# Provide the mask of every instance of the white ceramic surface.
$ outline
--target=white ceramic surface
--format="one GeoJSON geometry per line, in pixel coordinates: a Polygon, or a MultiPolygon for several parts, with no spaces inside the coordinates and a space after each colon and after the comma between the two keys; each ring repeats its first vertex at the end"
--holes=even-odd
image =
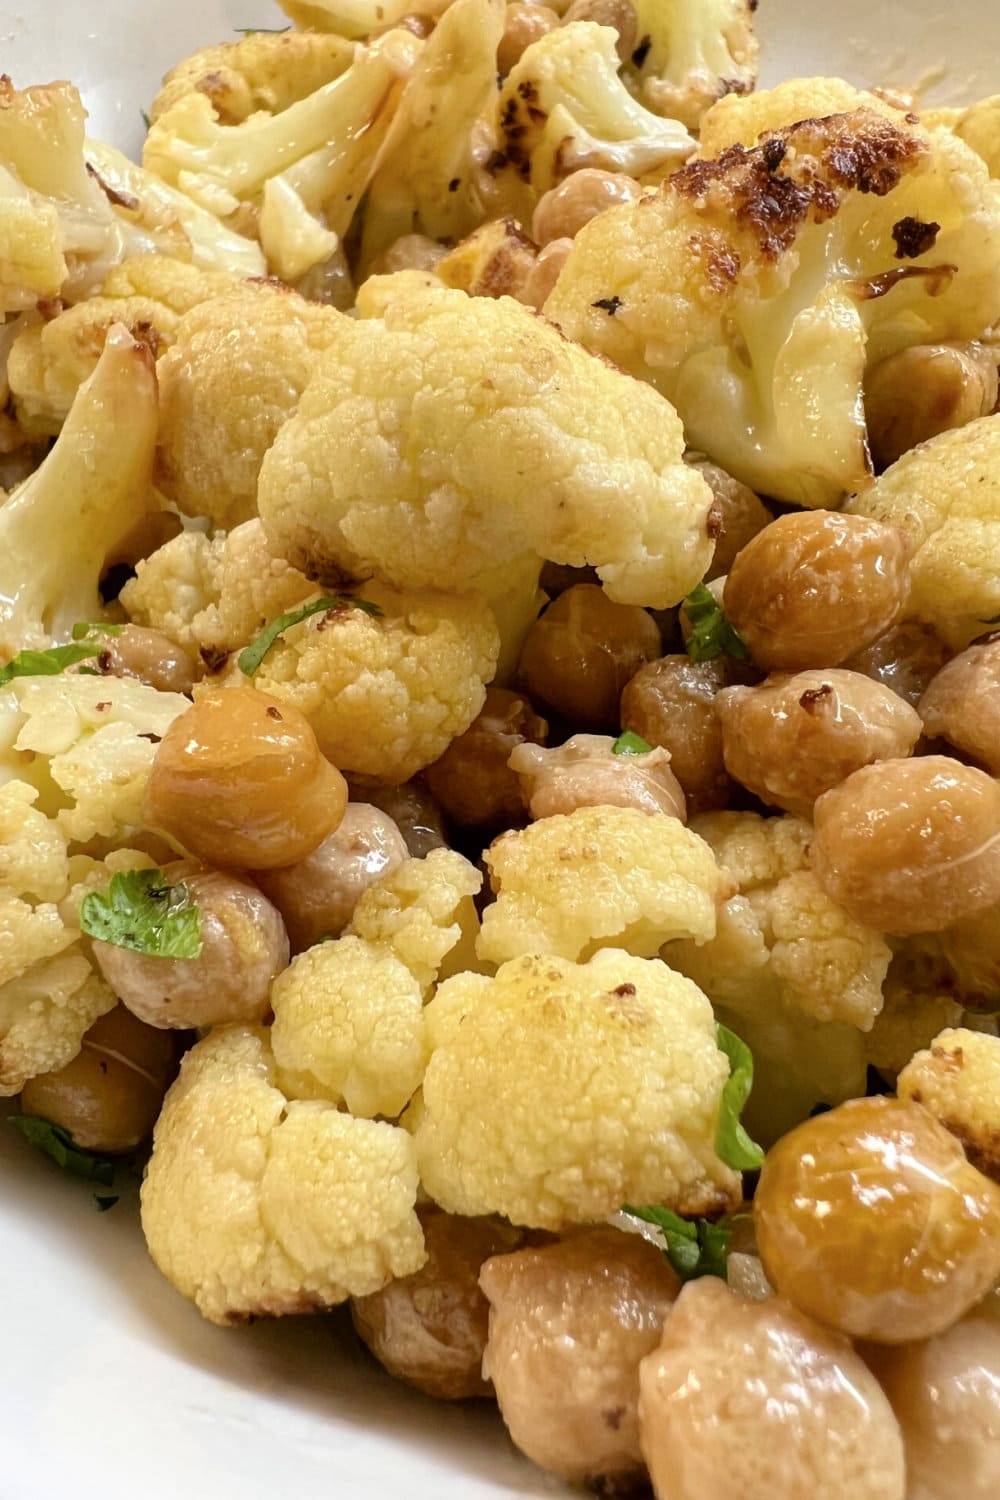
{"type": "MultiPolygon", "coordinates": [[[[379,1376],[336,1319],[280,1322],[225,1332],[210,1327],[159,1278],[146,1257],[130,1201],[100,1216],[86,1187],[67,1181],[0,1121],[0,1500],[393,1500],[496,1500],[563,1493],[514,1455],[491,1413],[432,1404],[379,1376]]],[[[22,85],[67,76],[82,88],[91,111],[90,133],[136,147],[141,113],[165,68],[197,47],[231,37],[235,27],[283,24],[268,0],[0,0],[0,68],[22,85]]],[[[928,97],[957,101],[1000,90],[1000,2],[992,0],[761,0],[759,24],[767,83],[793,73],[839,72],[859,83],[937,81],[928,97]]]]}

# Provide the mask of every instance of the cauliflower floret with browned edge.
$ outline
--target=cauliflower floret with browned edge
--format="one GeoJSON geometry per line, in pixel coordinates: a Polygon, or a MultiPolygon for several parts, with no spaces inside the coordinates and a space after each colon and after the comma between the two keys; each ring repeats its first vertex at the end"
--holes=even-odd
{"type": "Polygon", "coordinates": [[[325,1308],[376,1291],[394,1278],[417,1271],[425,1260],[422,1231],[414,1211],[418,1183],[413,1144],[405,1132],[385,1123],[356,1119],[323,1102],[289,1101],[276,1084],[274,1059],[264,1029],[238,1026],[217,1029],[188,1052],[158,1120],[141,1196],[143,1228],[152,1258],[162,1272],[211,1322],[234,1323],[256,1315],[283,1315],[325,1308]]]}
{"type": "Polygon", "coordinates": [[[748,149],[757,146],[764,135],[804,121],[845,113],[860,107],[873,110],[896,122],[903,120],[903,113],[869,91],[859,89],[839,77],[788,78],[771,89],[745,94],[731,92],[713,104],[701,121],[697,156],[703,160],[717,157],[730,146],[739,145],[748,149]]]}
{"type": "Polygon", "coordinates": [[[272,985],[271,1003],[274,1014],[271,1041],[282,1088],[292,1098],[322,1098],[345,1106],[356,1117],[397,1116],[409,1101],[421,1081],[427,1058],[421,987],[408,968],[388,948],[351,936],[318,944],[297,957],[272,985]]]}
{"type": "Polygon", "coordinates": [[[898,1096],[924,1105],[960,1140],[972,1165],[995,1180],[1000,1181],[1000,1038],[963,1028],[943,1030],[926,1049],[917,1053],[898,1076],[898,1096]]]}
{"type": "Polygon", "coordinates": [[[382,611],[378,616],[350,606],[316,614],[286,631],[255,674],[254,684],[261,691],[300,710],[309,721],[325,755],[342,770],[400,784],[436,760],[473,721],[485,700],[485,684],[492,679],[498,659],[499,637],[490,609],[477,597],[414,592],[400,593],[369,583],[363,597],[382,611]]]}
{"type": "Polygon", "coordinates": [[[482,886],[482,875],[469,861],[452,849],[438,848],[419,858],[411,858],[381,877],[360,896],[347,931],[374,946],[386,947],[413,975],[425,993],[439,980],[476,967],[475,945],[480,926],[474,900],[482,886]]]}
{"type": "Polygon", "coordinates": [[[600,947],[615,946],[641,957],[652,958],[666,941],[684,938],[699,946],[715,936],[717,909],[731,889],[709,846],[670,814],[608,805],[578,808],[571,813],[542,818],[524,829],[507,832],[494,841],[485,856],[496,900],[486,908],[477,949],[481,958],[497,964],[524,954],[553,954],[576,961],[590,956],[600,947]]]}
{"type": "Polygon", "coordinates": [[[426,1013],[433,1051],[422,1089],[403,1121],[413,1130],[422,1182],[432,1198],[449,1211],[470,1215],[499,1213],[518,1224],[549,1229],[605,1218],[626,1203],[661,1203],[683,1214],[717,1213],[739,1201],[741,1177],[720,1161],[714,1147],[722,1092],[730,1063],[718,1048],[711,1006],[696,986],[657,961],[639,959],[618,950],[602,950],[583,966],[555,957],[526,956],[504,964],[493,978],[462,973],[440,986],[426,1013]]]}
{"type": "Polygon", "coordinates": [[[157,479],[165,494],[186,514],[209,517],[217,527],[231,527],[256,515],[258,477],[262,462],[282,426],[293,413],[322,353],[338,342],[351,324],[333,308],[311,303],[277,284],[247,282],[232,292],[195,307],[178,324],[172,345],[159,362],[160,408],[157,479]]]}
{"type": "Polygon", "coordinates": [[[677,603],[699,580],[711,560],[707,522],[712,493],[696,471],[682,463],[683,433],[672,409],[653,391],[569,342],[547,323],[512,299],[471,298],[452,290],[412,290],[390,300],[383,318],[346,322],[292,418],[283,426],[260,471],[259,514],[276,549],[310,576],[378,577],[399,587],[475,586],[487,572],[530,551],[555,562],[595,565],[611,598],[662,608],[677,603]]]}
{"type": "Polygon", "coordinates": [[[207,97],[220,123],[234,126],[261,109],[275,115],[343,73],[353,58],[355,48],[341,36],[290,30],[283,32],[254,31],[236,41],[205,48],[181,61],[164,76],[162,87],[149,107],[149,121],[154,122],[178,101],[194,91],[207,97]]]}

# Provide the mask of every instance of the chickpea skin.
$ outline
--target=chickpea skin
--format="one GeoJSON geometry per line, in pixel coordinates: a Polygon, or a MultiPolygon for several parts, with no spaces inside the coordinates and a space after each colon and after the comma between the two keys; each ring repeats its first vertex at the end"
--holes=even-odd
{"type": "Polygon", "coordinates": [[[618,33],[617,51],[622,63],[628,61],[635,49],[638,41],[638,17],[631,0],[573,0],[563,16],[563,24],[586,21],[610,27],[618,33]]]}
{"type": "Polygon", "coordinates": [[[865,408],[869,442],[876,471],[881,472],[912,448],[946,431],[961,427],[995,410],[998,392],[997,353],[976,343],[961,344],[916,345],[883,359],[868,371],[865,378],[865,408]]]}
{"type": "Polygon", "coordinates": [[[524,695],[490,686],[483,708],[468,730],[454,740],[442,757],[424,772],[427,785],[448,818],[457,826],[499,830],[524,821],[525,810],[517,774],[507,766],[511,753],[526,742],[536,745],[545,744],[549,724],[537,715],[524,695]]]}
{"type": "Polygon", "coordinates": [[[560,18],[555,11],[544,5],[513,0],[506,8],[504,31],[499,44],[497,55],[497,67],[502,76],[506,76],[518,62],[527,48],[560,25],[560,18]]]}
{"type": "Polygon", "coordinates": [[[644,1477],[638,1430],[639,1363],[658,1343],[662,1326],[679,1291],[679,1283],[661,1251],[640,1236],[598,1227],[539,1248],[525,1249],[485,1262],[479,1281],[490,1303],[489,1336],[483,1370],[492,1378],[500,1409],[515,1444],[538,1465],[573,1482],[592,1485],[606,1495],[626,1492],[644,1477]]]}
{"type": "Polygon", "coordinates": [[[715,701],[721,727],[725,767],[734,779],[766,803],[809,819],[816,799],[861,767],[880,760],[908,757],[923,731],[917,712],[894,693],[860,674],[838,669],[812,670],[789,676],[777,674],[756,687],[734,687],[723,690],[715,701]]]}
{"type": "Polygon", "coordinates": [[[951,650],[931,626],[915,620],[904,620],[879,637],[869,646],[849,657],[842,663],[845,668],[865,675],[889,688],[916,709],[932,679],[950,659],[951,650]]]}
{"type": "Polygon", "coordinates": [[[928,1338],[950,1327],[987,1293],[1000,1274],[1000,1188],[969,1164],[959,1142],[921,1105],[884,1096],[852,1100],[799,1125],[773,1147],[765,1160],[754,1201],[754,1217],[761,1260],[773,1287],[802,1311],[852,1337],[893,1344],[928,1338]]]}
{"type": "Polygon", "coordinates": [[[100,637],[102,648],[99,657],[85,664],[105,675],[134,678],[160,691],[189,694],[196,680],[195,664],[189,654],[159,630],[130,624],[124,626],[114,634],[100,637]]]}
{"type": "Polygon", "coordinates": [[[942,738],[980,764],[994,776],[1000,776],[1000,635],[971,646],[945,665],[932,680],[920,701],[919,710],[927,735],[942,738]]]}
{"type": "Polygon", "coordinates": [[[540,247],[563,238],[572,239],[591,219],[607,209],[620,204],[634,202],[642,193],[641,185],[627,174],[592,168],[581,168],[541,196],[532,216],[532,237],[540,247]]]}
{"type": "Polygon", "coordinates": [[[85,1035],[80,1054],[60,1070],[37,1076],[24,1085],[20,1105],[25,1114],[36,1115],[67,1131],[81,1148],[103,1154],[117,1154],[133,1150],[150,1135],[178,1061],[174,1037],[144,1024],[120,1004],[96,1021],[85,1035]]]}
{"type": "Polygon", "coordinates": [[[438,1399],[457,1400],[491,1396],[492,1388],[481,1372],[487,1340],[489,1305],[479,1286],[480,1267],[489,1258],[515,1250],[521,1242],[521,1232],[499,1220],[456,1217],[431,1206],[418,1209],[428,1258],[419,1272],[392,1282],[378,1293],[351,1300],[352,1321],[360,1337],[389,1373],[438,1399]]]}
{"type": "Polygon", "coordinates": [[[157,750],[145,797],[149,825],[176,838],[191,854],[211,865],[257,870],[287,866],[306,857],[340,824],[348,800],[345,780],[320,751],[313,731],[300,711],[248,687],[211,688],[173,722],[157,750]]]}
{"type": "Polygon", "coordinates": [[[362,777],[352,777],[349,782],[352,799],[373,805],[392,819],[405,841],[409,855],[414,858],[422,858],[432,850],[446,846],[445,832],[440,808],[420,777],[397,786],[392,786],[362,777]]]}
{"type": "Polygon", "coordinates": [[[553,240],[542,248],[515,295],[517,300],[541,312],[569,256],[574,241],[565,237],[553,240]]]}
{"type": "Polygon", "coordinates": [[[726,808],[735,790],[724,763],[721,726],[714,707],[718,694],[734,680],[734,668],[723,659],[699,664],[680,654],[667,656],[642,666],[624,689],[621,700],[621,724],[655,746],[664,747],[671,756],[671,769],[686,796],[689,814],[726,808]]]}
{"type": "Polygon", "coordinates": [[[742,1300],[714,1277],[688,1282],[667,1322],[660,1347],[641,1362],[639,1411],[642,1448],[658,1500],[878,1500],[904,1500],[905,1478],[902,1439],[888,1399],[847,1339],[820,1326],[780,1298],[742,1300]]]}
{"type": "Polygon", "coordinates": [[[294,955],[326,938],[339,936],[346,927],[362,894],[383,875],[393,871],[408,857],[408,848],[399,829],[389,816],[369,803],[349,802],[340,825],[304,860],[287,868],[257,872],[256,883],[282,915],[294,955]]]}
{"type": "Polygon", "coordinates": [[[632,807],[649,813],[662,812],[686,822],[686,806],[683,792],[671,769],[669,754],[658,747],[645,754],[614,754],[611,737],[578,734],[553,750],[526,743],[519,745],[510,756],[509,767],[519,780],[521,794],[534,820],[559,814],[568,814],[581,807],[606,806],[632,807]]]}
{"type": "Polygon", "coordinates": [[[821,511],[786,513],[759,532],[737,555],[727,576],[724,595],[725,613],[745,642],[756,665],[770,672],[839,665],[845,658],[867,646],[896,623],[904,611],[909,595],[909,542],[898,529],[864,518],[821,511]]]}
{"type": "Polygon", "coordinates": [[[708,520],[709,529],[715,540],[715,552],[705,579],[710,582],[728,574],[737,555],[750,541],[775,519],[754,491],[711,462],[699,459],[693,465],[709,485],[714,497],[708,520]]]}
{"type": "Polygon", "coordinates": [[[815,835],[811,854],[813,869],[824,890],[854,917],[877,930],[899,936],[940,931],[1000,901],[1000,783],[980,771],[941,755],[884,761],[861,768],[817,801],[814,812],[815,835]]]}
{"type": "Polygon", "coordinates": [[[230,875],[201,867],[192,861],[181,861],[165,866],[163,874],[171,886],[184,882],[200,916],[201,955],[190,959],[150,956],[98,940],[93,943],[94,956],[107,983],[133,1014],[150,1025],[164,1029],[195,1029],[234,1022],[260,1022],[268,1011],[271,981],[289,962],[289,944],[282,918],[259,889],[230,875]]]}

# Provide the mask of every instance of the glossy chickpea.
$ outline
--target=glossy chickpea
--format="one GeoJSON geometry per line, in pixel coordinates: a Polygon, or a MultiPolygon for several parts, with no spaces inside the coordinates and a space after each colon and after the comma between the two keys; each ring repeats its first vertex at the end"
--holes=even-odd
{"type": "Polygon", "coordinates": [[[708,460],[698,460],[693,465],[710,486],[714,497],[708,520],[709,531],[715,542],[715,552],[705,580],[709,582],[727,575],[737,555],[751,540],[775,519],[753,490],[708,460]]]}
{"type": "Polygon", "coordinates": [[[724,659],[696,664],[685,655],[670,655],[644,665],[627,684],[622,694],[620,711],[622,728],[635,732],[652,745],[662,747],[670,753],[672,771],[684,791],[690,814],[725,808],[731,800],[734,785],[724,765],[721,727],[713,706],[720,691],[733,681],[733,667],[724,659]]]}
{"type": "Polygon", "coordinates": [[[640,184],[627,174],[592,168],[580,168],[555,187],[544,193],[535,208],[532,219],[532,237],[541,247],[562,238],[572,239],[590,220],[605,210],[620,204],[634,202],[642,192],[640,184]]]}
{"type": "Polygon", "coordinates": [[[997,353],[977,343],[961,344],[916,345],[881,360],[866,373],[864,394],[869,443],[876,471],[883,471],[909,450],[943,432],[960,427],[995,410],[998,392],[997,353]]]}
{"type": "Polygon", "coordinates": [[[374,805],[391,818],[401,833],[410,856],[414,858],[422,858],[432,850],[447,845],[441,810],[421,777],[394,787],[367,778],[358,777],[350,779],[351,798],[374,805]]]}
{"type": "Polygon", "coordinates": [[[635,7],[629,0],[573,0],[563,16],[563,24],[584,21],[610,27],[618,33],[617,51],[622,63],[629,61],[638,41],[638,19],[635,7]]]}
{"type": "Polygon", "coordinates": [[[887,631],[900,618],[909,597],[909,543],[899,530],[868,519],[822,511],[784,514],[757,534],[737,555],[727,577],[724,596],[726,614],[745,642],[756,664],[770,672],[837,665],[887,631]]]}
{"type": "Polygon", "coordinates": [[[541,249],[516,294],[518,300],[538,311],[542,311],[569,256],[573,243],[571,239],[563,237],[553,240],[541,249]]]}
{"type": "Polygon", "coordinates": [[[930,1337],[951,1326],[985,1295],[1000,1274],[1000,1188],[969,1164],[959,1142],[921,1105],[881,1096],[852,1100],[799,1125],[769,1151],[753,1202],[757,1238],[765,1273],[778,1292],[808,1314],[850,1336],[890,1344],[930,1337]]]}
{"type": "Polygon", "coordinates": [[[869,646],[847,658],[843,666],[880,682],[901,697],[913,707],[917,707],[930,682],[950,658],[951,650],[931,626],[915,620],[904,620],[879,637],[869,646]]]}
{"type": "Polygon", "coordinates": [[[305,858],[340,822],[348,800],[345,779],[320,752],[314,733],[303,715],[291,705],[279,703],[250,687],[213,688],[174,721],[157,750],[146,793],[146,814],[149,825],[176,838],[190,853],[210,864],[256,870],[286,866],[305,858]]]}
{"type": "Polygon", "coordinates": [[[508,764],[519,780],[521,795],[534,820],[560,814],[568,814],[582,807],[599,806],[631,807],[650,813],[660,812],[686,821],[685,795],[672,771],[669,754],[658,747],[644,754],[614,754],[614,740],[607,736],[577,735],[552,750],[525,743],[514,749],[508,764]]]}
{"type": "Polygon", "coordinates": [[[498,47],[497,64],[499,72],[505,77],[517,63],[527,48],[560,25],[560,19],[555,11],[542,4],[523,3],[519,0],[515,0],[506,7],[504,30],[498,47]]]}
{"type": "Polygon", "coordinates": [[[643,1478],[637,1414],[640,1360],[657,1346],[663,1324],[680,1288],[661,1251],[640,1236],[600,1227],[538,1248],[526,1249],[485,1262],[479,1281],[490,1303],[489,1334],[484,1369],[492,1379],[500,1409],[515,1444],[540,1466],[575,1483],[590,1484],[605,1494],[620,1494],[643,1478]]]}
{"type": "Polygon", "coordinates": [[[519,675],[533,700],[555,711],[579,729],[610,732],[618,726],[620,696],[626,684],[643,663],[660,655],[660,631],[645,609],[612,602],[600,587],[583,583],[567,590],[554,601],[528,631],[519,662],[519,675]]]}
{"type": "Polygon", "coordinates": [[[327,938],[339,936],[350,921],[360,896],[379,878],[397,868],[409,855],[401,831],[387,814],[369,803],[349,802],[340,825],[305,859],[290,867],[257,873],[256,883],[282,915],[293,953],[298,953],[327,938]]]}
{"type": "Polygon", "coordinates": [[[808,819],[817,798],[858,769],[879,760],[909,756],[923,731],[919,714],[894,693],[860,674],[838,669],[812,670],[789,676],[777,674],[756,687],[731,687],[720,692],[715,705],[721,728],[724,760],[730,776],[766,803],[808,819]]]}
{"type": "Polygon", "coordinates": [[[706,1277],[686,1284],[666,1324],[661,1346],[641,1362],[639,1411],[642,1448],[656,1495],[664,1500],[852,1500],[903,1500],[905,1485],[903,1444],[891,1407],[876,1380],[847,1339],[820,1326],[780,1298],[742,1300],[716,1278],[706,1277]]]}
{"type": "Polygon", "coordinates": [[[102,649],[99,657],[84,664],[106,675],[135,678],[160,691],[185,694],[191,692],[197,676],[195,665],[188,653],[158,630],[129,624],[123,627],[115,634],[101,638],[102,649]]]}
{"type": "Polygon", "coordinates": [[[942,738],[979,763],[995,776],[1000,775],[1000,635],[973,645],[945,665],[932,680],[920,701],[919,711],[928,735],[942,738]]]}
{"type": "Polygon", "coordinates": [[[910,1493],[919,1500],[995,1500],[1000,1491],[1000,1297],[996,1292],[947,1331],[928,1341],[870,1350],[869,1360],[892,1404],[903,1433],[910,1493]]]}
{"type": "Polygon", "coordinates": [[[491,1385],[481,1372],[488,1331],[489,1305],[479,1285],[480,1269],[486,1260],[515,1250],[521,1242],[522,1232],[499,1220],[460,1218],[431,1207],[418,1209],[428,1258],[419,1272],[392,1282],[372,1295],[351,1300],[352,1319],[359,1336],[390,1374],[439,1399],[458,1400],[492,1395],[491,1385]]]}
{"type": "Polygon", "coordinates": [[[453,741],[442,757],[424,772],[428,787],[449,819],[459,827],[502,829],[524,820],[524,809],[518,776],[507,765],[512,752],[527,741],[534,745],[545,744],[549,725],[535,713],[528,699],[510,690],[489,687],[482,711],[467,730],[453,741]]]}
{"type": "Polygon", "coordinates": [[[982,772],[941,755],[885,761],[858,770],[816,802],[811,863],[825,892],[857,919],[878,930],[897,935],[939,931],[1000,901],[1000,784],[982,772]]]}
{"type": "Polygon", "coordinates": [[[373,260],[370,274],[389,274],[410,269],[433,272],[441,261],[448,253],[447,247],[423,234],[411,233],[399,237],[373,260]]]}
{"type": "Polygon", "coordinates": [[[62,1069],[30,1079],[21,1093],[21,1108],[25,1114],[40,1116],[67,1131],[79,1147],[106,1155],[132,1151],[150,1135],[167,1088],[176,1069],[177,1051],[173,1036],[142,1023],[121,1004],[94,1023],[84,1037],[80,1054],[62,1069]]]}
{"type": "Polygon", "coordinates": [[[199,913],[201,952],[197,958],[171,958],[142,954],[98,940],[93,943],[94,956],[109,986],[136,1017],[161,1029],[195,1029],[234,1022],[259,1023],[268,1011],[271,982],[289,962],[289,942],[280,914],[260,890],[236,877],[200,867],[194,861],[180,861],[166,866],[162,872],[170,885],[184,884],[199,913]]]}

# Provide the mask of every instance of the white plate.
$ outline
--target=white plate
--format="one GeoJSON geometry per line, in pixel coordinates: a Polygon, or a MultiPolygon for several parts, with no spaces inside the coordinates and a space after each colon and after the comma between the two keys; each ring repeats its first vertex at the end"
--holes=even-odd
{"type": "MultiPolygon", "coordinates": [[[[413,1500],[502,1500],[514,1496],[553,1496],[557,1488],[514,1455],[490,1411],[436,1405],[383,1378],[363,1359],[337,1319],[286,1320],[227,1332],[210,1327],[161,1280],[146,1258],[132,1204],[124,1200],[109,1214],[98,1215],[86,1188],[66,1181],[8,1128],[0,1130],[0,1334],[4,1365],[0,1418],[0,1500],[272,1500],[287,1493],[297,1500],[379,1500],[405,1492],[413,1500]]],[[[267,0],[0,0],[0,67],[20,85],[68,76],[82,88],[91,111],[91,133],[135,148],[141,135],[140,118],[164,69],[197,47],[228,38],[236,27],[283,24],[267,0]]],[[[878,0],[760,0],[765,82],[798,73],[839,72],[860,84],[938,79],[931,97],[959,101],[1000,90],[1000,7],[995,0],[878,0]]]]}

